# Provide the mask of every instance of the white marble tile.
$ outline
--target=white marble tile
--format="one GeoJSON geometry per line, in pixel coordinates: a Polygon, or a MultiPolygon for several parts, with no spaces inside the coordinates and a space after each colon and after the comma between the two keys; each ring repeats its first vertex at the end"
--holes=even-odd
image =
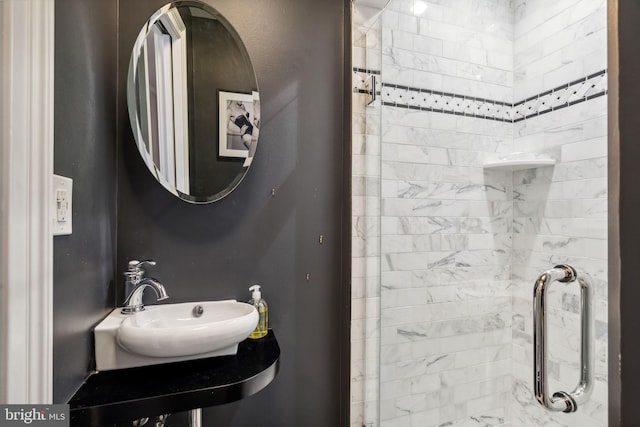
{"type": "Polygon", "coordinates": [[[548,37],[545,41],[547,51],[553,50],[564,47],[601,29],[606,28],[606,3],[600,0],[581,0],[575,7],[567,9],[547,22],[551,22],[554,27],[549,34],[553,34],[556,41],[556,46],[552,46],[548,37]]]}
{"type": "MultiPolygon", "coordinates": [[[[558,50],[547,55],[541,55],[530,62],[525,64],[521,67],[518,67],[514,70],[519,73],[519,77],[521,80],[524,75],[527,78],[534,78],[538,76],[542,76],[561,67],[567,63],[563,61],[562,51],[558,50]]],[[[573,77],[570,75],[565,75],[563,79],[558,83],[566,83],[574,79],[574,78],[582,76],[582,74],[574,74],[573,77]]],[[[547,86],[550,89],[558,85],[547,86]]]]}
{"type": "Polygon", "coordinates": [[[513,100],[522,100],[534,95],[544,92],[550,88],[544,86],[544,80],[542,75],[534,77],[528,76],[526,74],[526,70],[520,70],[516,69],[514,72],[514,77],[513,100]]]}
{"type": "Polygon", "coordinates": [[[549,88],[553,88],[566,83],[577,77],[583,76],[587,74],[583,62],[569,62],[558,67],[543,74],[543,86],[549,88]]]}
{"type": "Polygon", "coordinates": [[[412,288],[410,289],[391,289],[387,290],[383,289],[381,293],[381,308],[384,309],[396,307],[405,307],[417,305],[423,305],[427,303],[427,297],[428,293],[426,288],[412,288]]]}
{"type": "Polygon", "coordinates": [[[484,33],[480,33],[474,30],[466,29],[457,30],[456,39],[457,42],[466,44],[473,47],[485,49],[489,51],[508,52],[513,51],[513,41],[505,38],[484,33]]]}
{"type": "MultiPolygon", "coordinates": [[[[587,70],[587,73],[595,72],[607,68],[606,55],[606,42],[607,34],[605,21],[588,26],[586,34],[581,37],[576,39],[571,43],[561,48],[563,62],[570,62],[579,61],[586,57],[596,56],[598,61],[597,64],[597,69],[587,70]]],[[[603,13],[600,15],[593,15],[601,22],[603,13]]]]}
{"type": "Polygon", "coordinates": [[[404,50],[410,52],[415,51],[414,46],[414,40],[415,34],[408,31],[403,27],[400,28],[402,29],[392,30],[388,33],[391,39],[389,43],[383,50],[386,54],[391,54],[393,48],[404,50]]]}
{"type": "Polygon", "coordinates": [[[607,68],[608,64],[607,47],[602,47],[588,55],[583,56],[582,60],[583,64],[583,69],[586,74],[594,73],[600,70],[607,68]]]}
{"type": "Polygon", "coordinates": [[[488,66],[513,72],[514,70],[514,58],[513,54],[509,51],[505,52],[497,51],[488,51],[486,59],[488,66]]]}
{"type": "Polygon", "coordinates": [[[442,80],[441,91],[463,94],[467,96],[476,97],[500,101],[510,103],[513,99],[513,91],[512,86],[498,84],[472,79],[448,75],[443,75],[442,80]]]}
{"type": "MultiPolygon", "coordinates": [[[[442,41],[442,51],[441,55],[447,58],[454,59],[458,61],[463,61],[469,63],[481,65],[489,65],[489,54],[487,50],[469,46],[452,41],[442,41]]],[[[495,67],[510,70],[510,68],[495,67]]],[[[495,52],[498,56],[499,53],[495,52]]]]}
{"type": "Polygon", "coordinates": [[[562,161],[565,162],[606,157],[608,148],[607,143],[607,137],[599,137],[596,138],[585,140],[570,144],[564,144],[562,147],[562,161]]]}
{"type": "Polygon", "coordinates": [[[439,425],[442,418],[441,414],[442,410],[439,408],[433,408],[435,409],[426,410],[421,412],[415,413],[411,415],[411,426],[434,426],[439,425]]]}
{"type": "Polygon", "coordinates": [[[537,41],[554,36],[561,42],[564,38],[562,34],[558,34],[564,30],[570,28],[596,12],[603,4],[600,0],[593,1],[589,0],[576,2],[576,0],[568,0],[574,4],[569,5],[565,1],[557,3],[563,5],[556,9],[545,6],[546,11],[540,10],[534,12],[530,14],[524,19],[518,22],[515,27],[516,39],[521,39],[528,38],[532,41],[528,44],[524,44],[518,49],[524,49],[537,41]],[[550,12],[553,10],[558,10],[558,13],[550,12]]]}
{"type": "Polygon", "coordinates": [[[440,165],[445,165],[449,164],[449,157],[446,149],[438,147],[414,146],[383,143],[382,150],[382,155],[385,161],[431,164],[440,165]]]}
{"type": "Polygon", "coordinates": [[[395,0],[391,3],[389,3],[387,7],[392,10],[395,10],[405,14],[412,14],[413,10],[414,0],[395,0]]]}
{"type": "Polygon", "coordinates": [[[418,413],[424,411],[426,408],[426,400],[424,395],[418,394],[411,394],[413,395],[402,397],[396,399],[396,414],[399,416],[410,414],[418,413]]]}
{"type": "Polygon", "coordinates": [[[420,18],[418,24],[418,30],[420,35],[434,38],[445,41],[456,41],[460,28],[450,23],[432,20],[424,18],[420,18]]]}
{"type": "Polygon", "coordinates": [[[442,91],[444,86],[443,83],[444,76],[441,74],[420,70],[409,70],[403,69],[403,71],[395,71],[399,76],[393,80],[398,80],[398,84],[407,84],[415,87],[428,89],[442,91]],[[402,81],[409,81],[408,76],[404,76],[402,72],[409,72],[411,76],[411,83],[402,83],[402,81]]]}

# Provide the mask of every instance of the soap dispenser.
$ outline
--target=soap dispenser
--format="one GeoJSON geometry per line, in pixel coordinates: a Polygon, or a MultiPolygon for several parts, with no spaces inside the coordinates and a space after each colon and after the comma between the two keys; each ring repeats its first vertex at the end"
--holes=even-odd
{"type": "Polygon", "coordinates": [[[258,312],[259,316],[259,320],[257,325],[255,329],[247,338],[256,339],[264,337],[268,332],[268,307],[266,302],[261,296],[261,289],[260,285],[252,285],[249,289],[252,293],[252,299],[248,302],[255,307],[258,312]]]}

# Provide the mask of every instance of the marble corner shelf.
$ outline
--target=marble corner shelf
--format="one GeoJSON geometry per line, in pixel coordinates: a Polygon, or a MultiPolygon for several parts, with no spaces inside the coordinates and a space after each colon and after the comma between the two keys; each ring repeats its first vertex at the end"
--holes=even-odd
{"type": "Polygon", "coordinates": [[[279,368],[280,350],[274,334],[271,329],[266,337],[255,340],[247,339],[239,344],[237,355],[225,356],[134,368],[97,372],[89,376],[81,387],[69,401],[71,423],[71,427],[90,427],[108,425],[168,413],[174,413],[232,402],[249,396],[263,389],[275,378],[279,368]]]}
{"type": "Polygon", "coordinates": [[[507,171],[515,171],[549,166],[553,166],[556,162],[556,160],[549,158],[532,158],[524,159],[509,158],[497,160],[489,161],[483,164],[483,169],[487,169],[507,171]]]}

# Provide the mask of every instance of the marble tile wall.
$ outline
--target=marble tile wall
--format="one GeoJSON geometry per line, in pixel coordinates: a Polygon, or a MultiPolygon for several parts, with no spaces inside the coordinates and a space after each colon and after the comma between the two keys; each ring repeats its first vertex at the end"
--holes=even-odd
{"type": "Polygon", "coordinates": [[[502,121],[460,114],[444,114],[427,108],[440,101],[482,96],[484,104],[512,106],[513,20],[509,1],[476,1],[422,2],[392,0],[382,16],[382,141],[381,270],[380,425],[392,427],[467,426],[508,426],[511,383],[511,311],[510,278],[513,192],[511,175],[482,169],[484,158],[509,154],[512,150],[512,118],[502,121]],[[412,100],[410,94],[418,89],[428,89],[430,98],[412,100]]]}
{"type": "Polygon", "coordinates": [[[425,88],[506,102],[512,102],[513,70],[513,16],[510,0],[454,0],[448,1],[392,0],[382,15],[384,82],[421,88],[425,88]]]}
{"type": "Polygon", "coordinates": [[[478,420],[491,425],[506,425],[511,381],[511,301],[509,276],[513,196],[511,177],[504,173],[482,170],[484,155],[506,154],[511,151],[511,124],[466,117],[445,116],[451,120],[444,120],[441,113],[401,111],[393,107],[383,107],[382,207],[381,348],[380,386],[382,426],[401,426],[480,425],[478,420]]]}
{"type": "MultiPolygon", "coordinates": [[[[530,427],[542,425],[576,427],[606,426],[606,149],[606,0],[582,0],[392,0],[380,18],[381,28],[369,29],[354,50],[354,245],[354,268],[352,394],[352,426],[471,426],[530,427]],[[537,407],[531,394],[531,287],[539,272],[565,261],[590,272],[596,283],[597,383],[592,399],[576,415],[550,414],[537,407]],[[483,161],[516,151],[547,153],[559,162],[553,167],[510,172],[481,169],[483,161]],[[373,107],[365,107],[365,95],[356,93],[371,70],[380,70],[380,98],[373,107]],[[452,102],[447,108],[434,108],[434,99],[452,102]]],[[[572,388],[577,377],[578,295],[572,290],[561,289],[551,294],[551,370],[553,388],[572,388]]]]}
{"type": "MultiPolygon", "coordinates": [[[[514,150],[520,151],[546,152],[558,160],[556,166],[513,173],[514,197],[512,285],[513,299],[513,381],[512,422],[514,426],[531,427],[543,425],[578,427],[607,426],[607,96],[603,96],[542,116],[514,123],[514,150]],[[589,273],[593,279],[596,291],[595,313],[596,321],[596,384],[591,400],[572,415],[546,412],[534,402],[531,394],[532,356],[531,283],[537,274],[559,263],[568,263],[589,273]]],[[[526,97],[566,81],[606,68],[606,0],[517,0],[514,4],[515,21],[514,62],[515,67],[514,96],[526,97]]],[[[549,348],[551,385],[552,391],[571,391],[578,382],[579,341],[579,295],[577,287],[556,286],[549,299],[549,348]]]]}
{"type": "MultiPolygon", "coordinates": [[[[514,425],[529,427],[548,425],[579,427],[607,426],[607,184],[606,97],[602,97],[541,118],[530,119],[515,125],[515,147],[538,146],[539,150],[553,153],[560,160],[555,166],[514,172],[514,205],[512,282],[513,304],[513,394],[512,413],[514,425]],[[545,270],[560,263],[567,263],[586,272],[592,277],[595,289],[596,386],[590,401],[570,416],[545,411],[535,403],[531,392],[532,362],[532,324],[531,297],[532,279],[545,270]]],[[[566,287],[556,283],[547,301],[549,308],[549,358],[552,391],[572,391],[578,380],[579,342],[579,293],[577,287],[566,287]]]]}
{"type": "Polygon", "coordinates": [[[513,0],[515,26],[514,41],[514,99],[523,99],[567,82],[567,78],[579,78],[606,68],[606,1],[602,0],[513,0]]]}

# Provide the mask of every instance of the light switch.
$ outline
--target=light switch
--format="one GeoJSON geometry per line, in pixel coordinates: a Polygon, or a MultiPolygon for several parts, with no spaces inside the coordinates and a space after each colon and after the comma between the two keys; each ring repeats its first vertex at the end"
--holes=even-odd
{"type": "Polygon", "coordinates": [[[72,233],[72,179],[65,177],[54,175],[53,203],[52,222],[53,235],[68,235],[72,233]]]}

